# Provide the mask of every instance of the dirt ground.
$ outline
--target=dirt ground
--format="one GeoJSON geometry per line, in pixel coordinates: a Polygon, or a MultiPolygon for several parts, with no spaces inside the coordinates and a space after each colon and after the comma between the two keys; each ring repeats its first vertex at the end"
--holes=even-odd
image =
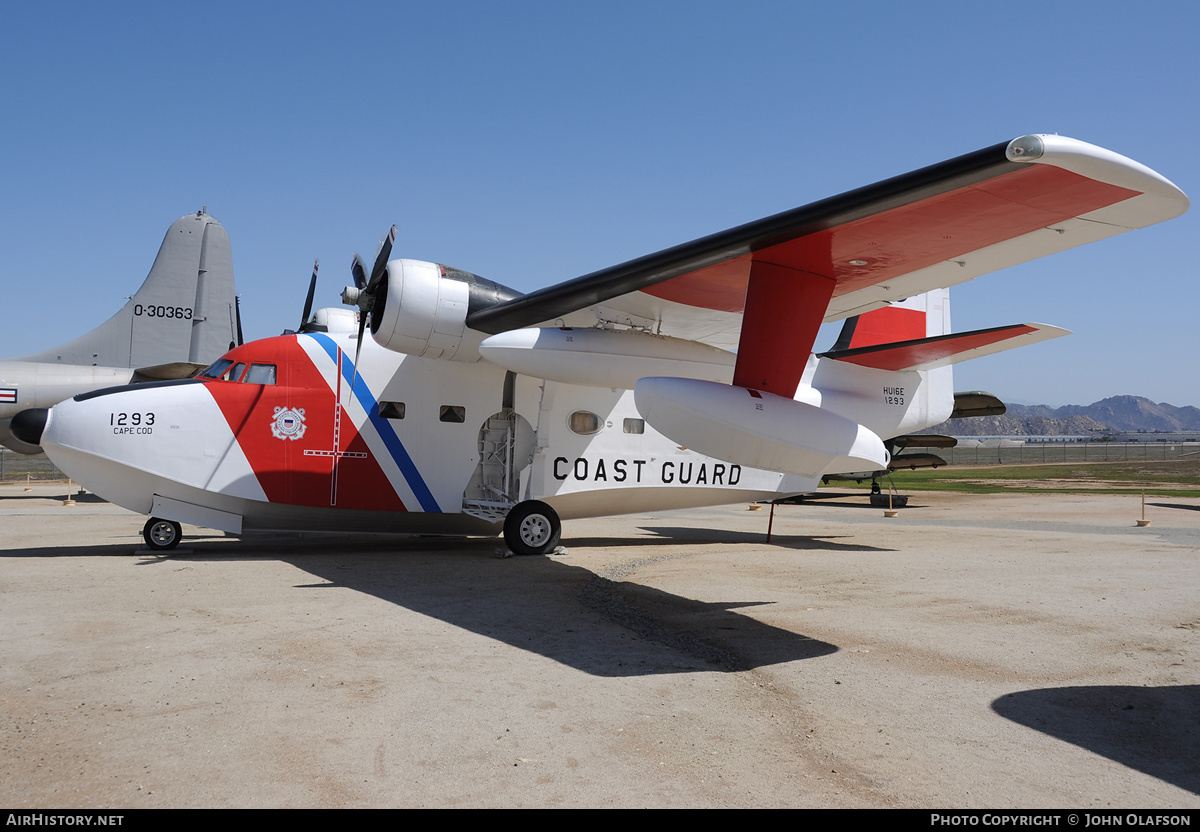
{"type": "Polygon", "coordinates": [[[1138,497],[916,493],[897,519],[886,519],[861,496],[776,508],[773,543],[764,543],[769,512],[736,507],[567,522],[564,556],[500,559],[498,540],[209,537],[195,528],[171,558],[140,551],[141,518],[91,498],[64,508],[62,486],[0,486],[0,756],[0,803],[11,808],[470,806],[657,806],[1200,808],[1200,500],[1148,498],[1149,528],[1137,529],[1138,497]]]}

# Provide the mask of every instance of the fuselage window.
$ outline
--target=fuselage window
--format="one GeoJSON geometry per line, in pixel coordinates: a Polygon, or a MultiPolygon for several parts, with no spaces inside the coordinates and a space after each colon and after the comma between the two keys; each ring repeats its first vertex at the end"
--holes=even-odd
{"type": "Polygon", "coordinates": [[[276,384],[276,366],[267,364],[252,364],[245,378],[245,383],[256,384],[272,385],[276,384]]]}
{"type": "Polygon", "coordinates": [[[379,414],[382,418],[391,419],[404,419],[405,415],[405,402],[392,402],[380,401],[379,414]]]}
{"type": "Polygon", "coordinates": [[[440,421],[451,423],[465,423],[465,407],[459,406],[442,405],[440,408],[440,421]]]}
{"type": "Polygon", "coordinates": [[[603,424],[602,420],[597,414],[587,411],[580,410],[571,413],[568,419],[568,426],[573,432],[583,435],[590,435],[599,432],[603,424]]]}
{"type": "Polygon", "coordinates": [[[637,418],[625,418],[623,422],[623,432],[627,434],[644,434],[644,429],[645,423],[643,419],[637,418]]]}
{"type": "Polygon", "coordinates": [[[239,362],[232,367],[222,378],[225,380],[235,382],[239,381],[246,366],[245,363],[239,362]]]}

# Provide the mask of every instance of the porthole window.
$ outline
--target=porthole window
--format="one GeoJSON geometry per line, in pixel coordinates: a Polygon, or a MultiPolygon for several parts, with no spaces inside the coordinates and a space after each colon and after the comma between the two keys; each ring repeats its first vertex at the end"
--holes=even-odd
{"type": "Polygon", "coordinates": [[[579,410],[570,414],[568,421],[569,428],[575,433],[583,435],[590,435],[599,432],[603,424],[602,420],[598,415],[588,411],[579,410]]]}
{"type": "Polygon", "coordinates": [[[404,419],[405,415],[405,402],[391,402],[381,401],[379,409],[379,414],[382,418],[389,419],[404,419]]]}
{"type": "Polygon", "coordinates": [[[440,408],[440,421],[450,423],[465,423],[465,407],[459,406],[442,405],[440,408]]]}
{"type": "Polygon", "coordinates": [[[645,424],[644,420],[639,418],[625,418],[623,422],[623,432],[627,434],[644,434],[645,424]]]}

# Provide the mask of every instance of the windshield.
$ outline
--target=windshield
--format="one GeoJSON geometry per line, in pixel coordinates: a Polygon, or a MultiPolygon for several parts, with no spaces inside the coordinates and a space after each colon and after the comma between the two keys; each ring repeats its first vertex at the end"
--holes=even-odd
{"type": "Polygon", "coordinates": [[[225,358],[221,358],[195,376],[198,378],[209,378],[216,379],[221,377],[229,367],[233,365],[233,360],[225,358]]]}

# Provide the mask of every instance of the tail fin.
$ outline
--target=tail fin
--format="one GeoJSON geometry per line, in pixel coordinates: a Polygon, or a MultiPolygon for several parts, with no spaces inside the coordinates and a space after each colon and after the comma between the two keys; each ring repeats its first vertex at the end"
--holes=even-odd
{"type": "Polygon", "coordinates": [[[229,238],[221,224],[203,211],[180,218],[169,228],[146,280],[121,310],[96,329],[60,347],[19,358],[23,361],[139,369],[174,364],[208,365],[238,341],[236,300],[229,238]]]}
{"type": "Polygon", "coordinates": [[[1043,324],[1029,323],[951,334],[948,289],[939,289],[889,306],[847,319],[834,347],[819,357],[882,370],[932,370],[970,359],[1069,334],[1067,330],[1043,324]]]}
{"type": "Polygon", "coordinates": [[[939,289],[847,320],[833,349],[821,355],[811,385],[821,393],[822,406],[863,423],[885,439],[936,425],[949,418],[954,408],[952,367],[953,363],[1069,334],[1067,330],[1041,324],[1022,324],[951,334],[948,289],[939,289]]]}
{"type": "Polygon", "coordinates": [[[950,331],[949,289],[937,289],[849,319],[845,323],[833,351],[821,354],[813,377],[812,386],[820,392],[822,407],[863,424],[885,439],[938,424],[948,417],[953,408],[953,386],[952,367],[944,366],[933,369],[917,369],[905,366],[884,368],[841,360],[847,353],[854,355],[892,349],[891,345],[899,343],[929,343],[929,339],[938,340],[950,331]]]}
{"type": "Polygon", "coordinates": [[[924,338],[939,336],[950,332],[949,289],[939,289],[909,298],[879,309],[849,318],[845,322],[831,353],[924,338]]]}

